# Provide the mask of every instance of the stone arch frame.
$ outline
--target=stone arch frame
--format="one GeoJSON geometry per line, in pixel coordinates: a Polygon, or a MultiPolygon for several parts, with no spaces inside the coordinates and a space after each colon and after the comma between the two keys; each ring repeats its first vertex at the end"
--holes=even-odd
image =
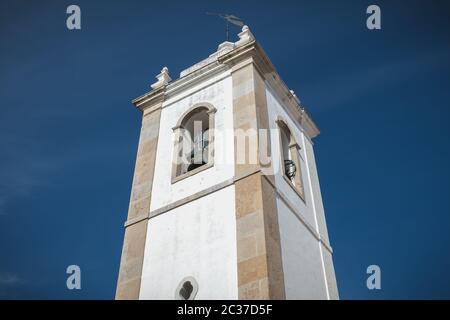
{"type": "Polygon", "coordinates": [[[305,196],[303,180],[301,167],[300,146],[297,142],[294,135],[291,133],[293,132],[287,122],[282,116],[278,116],[275,122],[279,130],[279,161],[282,172],[282,175],[285,180],[294,190],[300,197],[305,202],[305,196]],[[292,161],[294,161],[296,168],[296,173],[293,180],[289,179],[286,174],[284,168],[284,160],[283,144],[281,134],[281,129],[288,135],[289,139],[289,143],[288,148],[292,161]]]}
{"type": "Polygon", "coordinates": [[[215,118],[215,114],[217,110],[210,102],[201,102],[193,105],[181,115],[177,122],[176,126],[172,128],[174,135],[174,140],[172,163],[172,184],[191,176],[197,173],[212,167],[214,164],[214,138],[215,118]],[[181,172],[181,164],[177,163],[176,159],[181,151],[181,146],[182,136],[181,131],[185,122],[196,113],[201,112],[206,110],[208,117],[208,126],[209,124],[208,133],[208,162],[193,170],[186,172],[181,172]]]}

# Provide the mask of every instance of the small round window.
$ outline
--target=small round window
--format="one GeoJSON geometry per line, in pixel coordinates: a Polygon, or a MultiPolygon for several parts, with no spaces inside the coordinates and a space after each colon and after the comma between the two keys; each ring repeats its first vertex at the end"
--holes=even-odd
{"type": "Polygon", "coordinates": [[[197,293],[198,289],[198,285],[196,281],[193,277],[185,277],[180,283],[177,288],[175,292],[175,299],[180,300],[193,300],[195,297],[197,293]]]}

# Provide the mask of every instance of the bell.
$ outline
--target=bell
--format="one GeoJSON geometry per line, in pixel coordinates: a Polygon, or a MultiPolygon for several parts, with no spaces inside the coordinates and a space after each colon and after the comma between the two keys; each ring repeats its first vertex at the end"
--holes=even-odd
{"type": "Polygon", "coordinates": [[[296,166],[294,162],[295,161],[289,160],[284,160],[285,168],[285,172],[286,176],[290,179],[294,178],[296,173],[296,166]]]}

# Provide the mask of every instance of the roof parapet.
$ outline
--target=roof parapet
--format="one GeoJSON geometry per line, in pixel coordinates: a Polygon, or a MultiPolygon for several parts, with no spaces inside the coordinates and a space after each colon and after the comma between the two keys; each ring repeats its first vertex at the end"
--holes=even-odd
{"type": "Polygon", "coordinates": [[[293,113],[294,117],[298,123],[302,125],[310,138],[316,137],[320,132],[294,91],[289,88],[279,76],[269,58],[262,48],[256,41],[248,26],[244,25],[241,32],[238,34],[239,40],[233,43],[228,41],[219,44],[217,51],[213,53],[207,58],[180,72],[180,78],[171,83],[168,68],[164,67],[156,77],[158,81],[151,85],[151,91],[137,98],[132,101],[135,106],[142,110],[167,95],[167,90],[173,91],[175,87],[179,89],[189,83],[203,74],[205,70],[210,70],[214,64],[227,65],[233,65],[244,59],[251,57],[258,69],[272,88],[274,88],[283,101],[293,113]]]}

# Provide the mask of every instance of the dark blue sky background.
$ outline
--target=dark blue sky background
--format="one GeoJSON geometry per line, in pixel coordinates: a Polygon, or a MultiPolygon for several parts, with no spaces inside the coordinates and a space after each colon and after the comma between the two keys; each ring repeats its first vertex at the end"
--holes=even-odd
{"type": "MultiPolygon", "coordinates": [[[[209,56],[224,39],[223,22],[214,17],[204,15],[206,11],[228,12],[244,18],[289,87],[295,90],[323,133],[316,139],[315,149],[340,295],[344,299],[375,299],[450,298],[450,170],[450,125],[450,10],[447,1],[244,1],[0,1],[0,298],[112,299],[114,295],[140,126],[140,113],[132,107],[130,100],[146,92],[163,65],[168,65],[173,79],[183,69],[209,56]],[[69,31],[66,27],[66,7],[77,3],[82,9],[82,31],[69,31]],[[382,272],[382,290],[370,292],[366,287],[366,267],[371,264],[380,265],[382,272]],[[375,3],[382,9],[382,31],[369,31],[366,27],[366,7],[375,3]],[[78,264],[82,271],[82,291],[66,290],[66,266],[78,264]]],[[[239,30],[232,28],[233,42],[239,30]]]]}

